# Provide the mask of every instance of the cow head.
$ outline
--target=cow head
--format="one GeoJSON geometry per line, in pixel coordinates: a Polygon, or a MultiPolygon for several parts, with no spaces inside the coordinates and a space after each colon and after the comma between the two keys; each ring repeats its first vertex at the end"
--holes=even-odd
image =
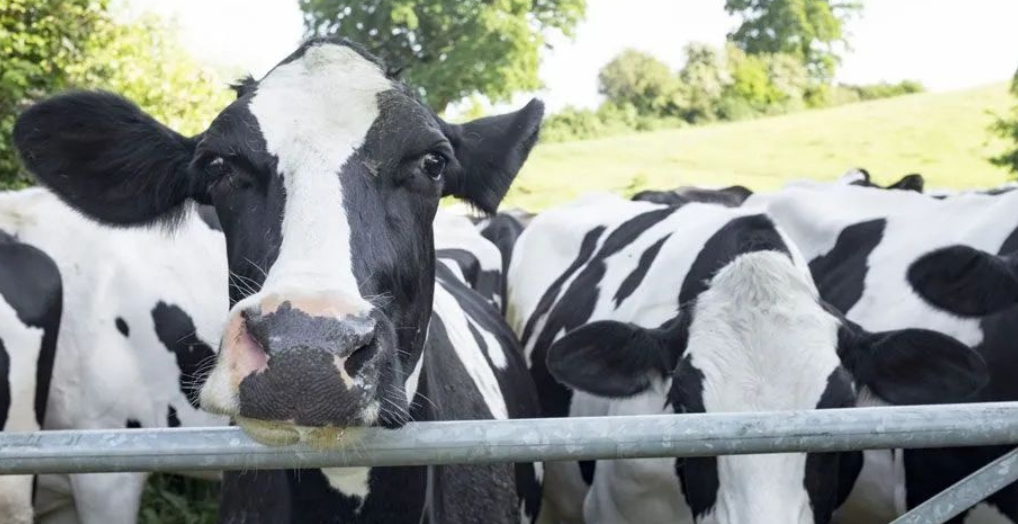
{"type": "MultiPolygon", "coordinates": [[[[646,328],[614,321],[595,322],[576,329],[551,346],[546,360],[551,374],[568,386],[600,396],[620,398],[656,390],[669,391],[664,402],[678,413],[701,413],[842,408],[854,406],[863,388],[889,403],[902,404],[960,401],[978,389],[987,381],[987,369],[979,355],[953,338],[930,331],[912,329],[870,334],[820,303],[811,280],[782,253],[766,251],[741,255],[718,272],[694,302],[683,305],[677,317],[659,328],[646,328]]],[[[834,509],[846,498],[861,466],[861,453],[800,453],[677,459],[676,466],[686,501],[699,523],[827,524],[834,509]]]]}
{"type": "Polygon", "coordinates": [[[295,426],[332,428],[361,425],[397,426],[405,421],[415,385],[431,311],[434,273],[433,221],[441,196],[455,195],[490,213],[497,207],[536,140],[543,109],[537,100],[515,113],[454,125],[442,121],[376,60],[345,40],[315,39],[304,44],[261,79],[238,86],[238,96],[203,133],[189,139],[163,126],[121,97],[99,92],[70,93],[39,103],[19,117],[14,140],[26,167],[70,205],[100,222],[129,227],[174,219],[189,199],[214,206],[226,238],[232,305],[217,361],[201,392],[202,405],[209,411],[233,416],[258,439],[290,442],[298,433],[295,426]]]}

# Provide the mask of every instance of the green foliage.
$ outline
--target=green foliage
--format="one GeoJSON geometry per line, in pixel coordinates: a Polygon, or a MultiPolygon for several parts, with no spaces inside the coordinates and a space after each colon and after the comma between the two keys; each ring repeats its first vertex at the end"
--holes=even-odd
{"type": "Polygon", "coordinates": [[[845,43],[843,25],[846,19],[861,9],[861,2],[848,0],[725,0],[725,9],[730,14],[738,14],[743,21],[734,32],[729,34],[729,39],[749,54],[789,54],[805,64],[814,78],[826,82],[832,77],[839,60],[839,50],[845,43]]]}
{"type": "Polygon", "coordinates": [[[31,184],[30,178],[19,171],[10,136],[18,110],[34,99],[69,86],[72,80],[67,67],[84,60],[92,34],[102,25],[107,0],[4,0],[0,7],[0,89],[0,185],[7,187],[21,187],[31,184]]]}
{"type": "Polygon", "coordinates": [[[687,62],[679,73],[679,78],[682,83],[687,102],[683,110],[684,119],[692,123],[699,123],[713,121],[718,117],[716,109],[717,104],[732,81],[730,73],[727,69],[721,54],[708,45],[697,43],[690,43],[686,48],[687,62]]]}
{"type": "Polygon", "coordinates": [[[683,89],[680,81],[665,63],[650,55],[636,50],[626,49],[601,69],[598,76],[598,90],[615,107],[631,106],[641,115],[676,115],[686,103],[683,97],[683,89]]]}
{"type": "Polygon", "coordinates": [[[143,493],[143,501],[138,520],[139,524],[214,524],[217,520],[219,493],[219,482],[200,480],[167,474],[157,474],[150,477],[143,493]]]}
{"type": "Polygon", "coordinates": [[[11,141],[11,132],[18,112],[35,100],[69,88],[105,89],[123,94],[172,127],[184,133],[193,133],[201,129],[232,98],[229,90],[217,83],[211,74],[199,66],[169,34],[168,29],[155,18],[144,18],[129,24],[116,24],[107,10],[108,0],[2,0],[0,11],[0,48],[3,58],[0,74],[0,188],[23,187],[32,183],[30,176],[20,170],[11,141]]]}
{"type": "Polygon", "coordinates": [[[207,128],[211,121],[234,97],[233,92],[219,82],[215,74],[189,55],[162,20],[150,15],[128,24],[118,25],[107,19],[89,41],[89,50],[84,60],[67,68],[76,86],[94,89],[103,89],[123,95],[169,127],[184,134],[195,134],[207,128]]]}
{"type": "Polygon", "coordinates": [[[923,91],[920,83],[911,81],[860,86],[834,86],[816,81],[802,62],[793,55],[778,53],[749,54],[733,44],[727,45],[723,53],[703,44],[691,44],[686,48],[687,62],[679,71],[671,71],[666,64],[648,54],[632,50],[625,50],[603,67],[599,75],[599,90],[607,100],[595,111],[569,108],[546,119],[541,133],[544,143],[605,137],[633,132],[683,127],[688,124],[702,124],[717,120],[736,121],[767,115],[783,114],[809,107],[824,107],[923,91]]]}
{"type": "MultiPolygon", "coordinates": [[[[991,161],[994,165],[1005,167],[1014,174],[1018,174],[1018,102],[1010,109],[1010,115],[997,118],[992,127],[993,132],[1007,141],[1009,145],[1007,150],[992,158],[991,161]]],[[[1012,96],[1018,98],[1018,72],[1017,70],[1011,82],[1009,91],[1012,96]]]]}
{"type": "Polygon", "coordinates": [[[308,32],[319,35],[339,35],[361,43],[393,68],[405,68],[406,80],[422,89],[425,98],[433,108],[441,112],[449,103],[478,92],[495,101],[506,101],[514,92],[537,89],[540,85],[538,77],[539,51],[546,43],[546,33],[556,31],[571,36],[575,26],[585,13],[587,0],[299,0],[308,32]]]}

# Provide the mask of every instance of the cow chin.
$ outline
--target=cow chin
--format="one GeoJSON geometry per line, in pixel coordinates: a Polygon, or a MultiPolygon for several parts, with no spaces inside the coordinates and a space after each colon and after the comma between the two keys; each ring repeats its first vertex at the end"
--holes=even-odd
{"type": "Polygon", "coordinates": [[[284,422],[267,421],[242,417],[238,417],[234,420],[238,426],[255,441],[270,446],[282,446],[303,443],[319,448],[328,449],[342,449],[355,444],[363,440],[365,433],[365,427],[316,427],[302,426],[284,422]]]}

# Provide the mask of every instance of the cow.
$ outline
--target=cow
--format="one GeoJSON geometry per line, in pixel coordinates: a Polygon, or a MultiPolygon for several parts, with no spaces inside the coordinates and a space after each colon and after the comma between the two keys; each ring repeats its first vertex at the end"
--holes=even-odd
{"type": "Polygon", "coordinates": [[[502,268],[501,254],[499,248],[482,236],[479,230],[467,217],[438,210],[434,223],[435,245],[437,260],[445,264],[457,273],[457,278],[479,293],[497,309],[501,309],[504,299],[504,274],[502,268]]]}
{"type": "MultiPolygon", "coordinates": [[[[198,382],[214,358],[214,345],[227,309],[223,235],[196,210],[186,210],[175,231],[110,229],[89,221],[42,187],[0,193],[0,229],[4,230],[3,257],[11,263],[0,266],[0,291],[26,327],[16,328],[16,319],[4,319],[0,331],[9,352],[15,349],[23,360],[32,351],[12,344],[36,344],[41,329],[43,340],[36,383],[35,403],[13,400],[12,407],[35,409],[38,425],[22,429],[90,429],[224,425],[228,420],[198,410],[198,382]],[[13,269],[13,282],[4,278],[13,269]]],[[[39,522],[65,522],[130,524],[136,521],[146,473],[39,475],[34,505],[39,522]]],[[[22,361],[10,377],[28,381],[22,361]]],[[[0,486],[0,497],[12,492],[0,486]]]]}
{"type": "MultiPolygon", "coordinates": [[[[403,427],[407,421],[525,417],[537,414],[535,391],[512,335],[494,310],[435,261],[433,222],[441,196],[456,196],[489,213],[494,212],[537,140],[544,105],[535,100],[516,112],[455,125],[442,121],[378,60],[347,40],[318,38],[307,41],[259,80],[244,82],[234,100],[202,133],[188,138],[169,129],[120,96],[97,92],[73,92],[35,104],[18,117],[13,140],[28,170],[74,208],[104,224],[127,227],[171,223],[189,200],[214,206],[225,236],[230,305],[216,362],[199,393],[202,408],[229,417],[256,440],[273,445],[302,441],[344,449],[358,445],[356,426],[403,427]]],[[[540,495],[533,464],[334,469],[225,474],[220,518],[224,522],[514,522],[535,514],[540,495]]]]}
{"type": "Polygon", "coordinates": [[[527,224],[533,219],[535,215],[518,209],[505,212],[500,212],[495,215],[480,221],[477,225],[481,236],[497,247],[499,252],[501,264],[500,293],[501,297],[500,308],[504,315],[506,306],[504,298],[507,292],[507,276],[515,245],[527,224]]]}
{"type": "MultiPolygon", "coordinates": [[[[8,231],[0,229],[0,431],[22,432],[39,430],[43,426],[56,352],[63,298],[61,275],[54,261],[42,251],[20,241],[8,231]]],[[[30,524],[34,522],[33,501],[33,477],[29,475],[0,476],[0,515],[7,524],[30,524]]]]}
{"type": "MultiPolygon", "coordinates": [[[[713,204],[690,203],[680,207],[629,201],[609,194],[541,213],[521,236],[509,275],[510,323],[519,334],[547,416],[586,416],[850,408],[865,394],[896,404],[943,402],[964,398],[985,381],[985,363],[969,348],[947,335],[916,329],[870,332],[844,317],[820,298],[806,263],[794,245],[765,213],[713,204]]],[[[582,462],[545,464],[546,506],[564,522],[609,523],[677,522],[826,524],[848,492],[861,465],[860,452],[582,462]]]]}
{"type": "Polygon", "coordinates": [[[907,174],[897,181],[886,186],[882,186],[872,181],[870,173],[866,169],[860,168],[855,168],[845,173],[839,181],[842,184],[884,189],[910,191],[922,193],[925,187],[925,179],[921,174],[915,173],[907,174]]]}
{"type": "MultiPolygon", "coordinates": [[[[757,194],[744,205],[769,214],[798,245],[807,260],[822,297],[856,323],[869,330],[925,328],[951,336],[974,348],[990,364],[988,385],[963,401],[1018,401],[1018,389],[1012,376],[1018,368],[1018,356],[1014,344],[1018,317],[1010,268],[1018,243],[1018,192],[991,194],[971,192],[940,199],[917,193],[848,186],[840,187],[786,189],[770,195],[757,194]]],[[[867,451],[862,476],[843,511],[842,523],[889,522],[1010,449],[999,446],[963,449],[867,451]]],[[[951,522],[982,523],[1018,522],[1018,486],[1011,485],[951,522]]]]}
{"type": "Polygon", "coordinates": [[[631,200],[678,206],[691,202],[712,203],[733,207],[739,207],[753,192],[744,186],[737,185],[717,189],[703,188],[688,186],[684,186],[674,190],[646,190],[638,192],[633,196],[631,200]]]}

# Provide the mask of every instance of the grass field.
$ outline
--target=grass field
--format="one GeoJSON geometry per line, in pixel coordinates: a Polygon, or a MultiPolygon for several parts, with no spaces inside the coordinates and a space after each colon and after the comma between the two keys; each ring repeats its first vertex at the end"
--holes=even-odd
{"type": "Polygon", "coordinates": [[[755,120],[630,135],[595,140],[538,145],[511,193],[506,207],[517,206],[536,211],[594,189],[625,191],[646,188],[672,188],[682,185],[717,185],[742,184],[756,190],[774,189],[791,178],[833,179],[854,166],[867,168],[877,180],[895,180],[908,173],[919,172],[926,177],[928,187],[968,187],[994,185],[1007,181],[1007,172],[990,164],[987,159],[1003,149],[987,130],[994,113],[1002,115],[1013,102],[1004,83],[962,91],[920,94],[755,120]]]}

